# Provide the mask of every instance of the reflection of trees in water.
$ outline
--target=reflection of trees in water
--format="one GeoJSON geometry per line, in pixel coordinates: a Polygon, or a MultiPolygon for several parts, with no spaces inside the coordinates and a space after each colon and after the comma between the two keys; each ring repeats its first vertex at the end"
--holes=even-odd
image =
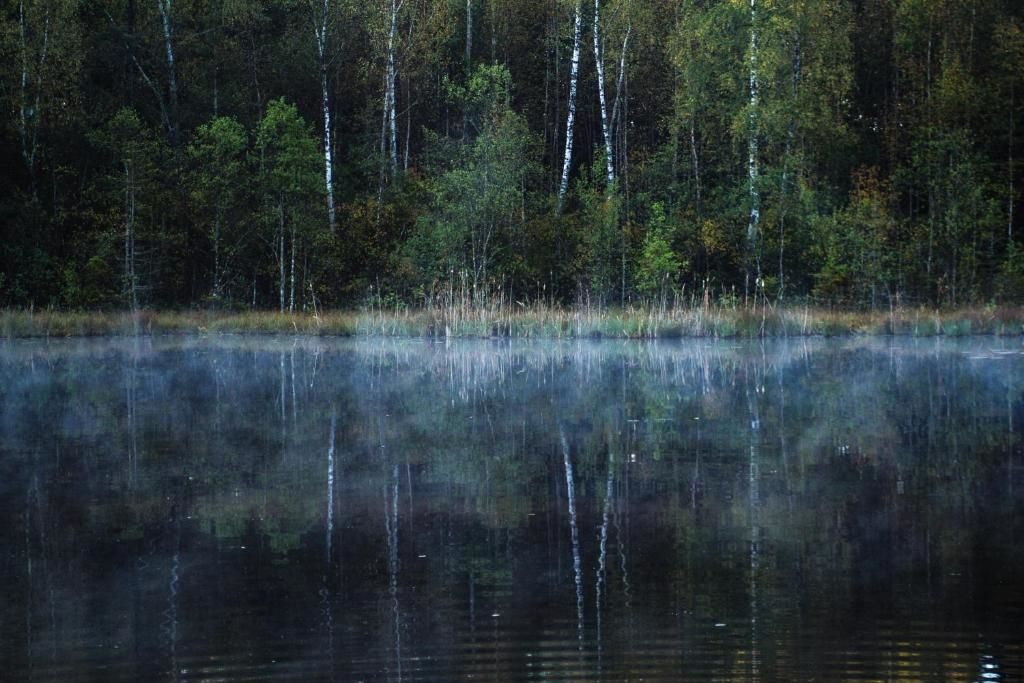
{"type": "MultiPolygon", "coordinates": [[[[39,461],[38,488],[49,493],[58,481],[74,482],[75,495],[52,499],[53,519],[72,514],[83,526],[56,529],[55,553],[69,556],[93,534],[144,539],[167,514],[168,483],[195,479],[186,535],[209,529],[228,546],[250,520],[277,559],[298,564],[305,555],[340,560],[335,536],[344,530],[349,563],[336,602],[375,586],[369,566],[386,567],[376,588],[387,594],[393,667],[426,647],[412,637],[414,600],[398,600],[415,586],[430,592],[440,576],[469,601],[470,628],[483,642],[487,629],[476,629],[477,614],[529,575],[576,601],[576,635],[583,648],[592,627],[604,667],[648,625],[645,607],[654,595],[670,592],[680,633],[700,617],[734,625],[748,621],[749,658],[734,665],[767,677],[780,660],[800,654],[762,636],[790,615],[860,598],[865,586],[891,589],[891,577],[924,573],[936,601],[964,587],[949,572],[974,574],[979,519],[1013,520],[1021,508],[1014,495],[1021,364],[1015,357],[971,353],[949,344],[874,341],[739,343],[563,343],[282,340],[152,341],[128,352],[76,343],[16,352],[0,364],[6,414],[0,444],[13,463],[29,461],[20,444],[40,442],[40,452],[62,452],[64,464],[39,461]],[[416,574],[412,543],[426,544],[431,575],[416,574]],[[583,609],[584,575],[594,576],[594,615],[583,609]],[[398,543],[400,500],[406,500],[408,536],[398,543]],[[773,603],[782,587],[799,596],[792,607],[773,603]],[[380,544],[380,492],[384,490],[385,544],[380,544]],[[322,426],[332,424],[326,464],[322,426]],[[105,455],[128,452],[127,465],[105,455]],[[658,568],[648,558],[670,552],[658,568]],[[559,420],[572,453],[560,443],[559,420]]],[[[44,493],[24,495],[25,574],[38,596],[44,493]]],[[[57,629],[32,612],[32,599],[26,603],[26,642],[57,629]]],[[[29,492],[28,468],[15,467],[9,484],[29,492]]],[[[899,611],[914,596],[891,593],[886,601],[899,611]]],[[[56,586],[78,568],[56,562],[56,586]]],[[[174,554],[163,543],[163,568],[174,565],[174,554]]],[[[457,639],[455,631],[439,627],[436,639],[457,639]]],[[[1013,534],[1013,523],[994,534],[1013,534]]]]}

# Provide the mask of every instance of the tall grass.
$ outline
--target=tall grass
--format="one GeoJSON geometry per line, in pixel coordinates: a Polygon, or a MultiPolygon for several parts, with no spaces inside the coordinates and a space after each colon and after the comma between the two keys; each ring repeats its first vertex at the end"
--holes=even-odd
{"type": "Polygon", "coordinates": [[[0,311],[0,338],[193,334],[260,334],[357,336],[567,338],[630,338],[639,339],[689,337],[711,338],[856,335],[959,336],[970,334],[1024,335],[1024,307],[987,307],[940,310],[924,308],[900,308],[889,311],[865,312],[805,306],[746,306],[699,301],[682,304],[629,305],[624,308],[608,308],[583,304],[571,307],[545,304],[524,304],[499,297],[483,304],[460,299],[436,299],[419,308],[368,306],[361,310],[308,313],[184,311],[88,312],[7,309],[0,311]]]}

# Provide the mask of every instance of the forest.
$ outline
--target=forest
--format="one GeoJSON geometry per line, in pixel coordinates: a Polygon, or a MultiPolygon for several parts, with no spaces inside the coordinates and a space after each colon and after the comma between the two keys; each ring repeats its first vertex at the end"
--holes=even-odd
{"type": "Polygon", "coordinates": [[[0,307],[79,310],[200,309],[303,311],[367,306],[415,308],[453,300],[617,307],[652,301],[763,301],[865,309],[1019,303],[1024,295],[1018,160],[1024,154],[1017,129],[1024,98],[1024,2],[1001,0],[0,0],[0,307]]]}

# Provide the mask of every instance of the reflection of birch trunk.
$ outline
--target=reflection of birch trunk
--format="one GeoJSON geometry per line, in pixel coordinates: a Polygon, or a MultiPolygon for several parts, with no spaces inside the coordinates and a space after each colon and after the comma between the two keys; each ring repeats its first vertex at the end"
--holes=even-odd
{"type": "Polygon", "coordinates": [[[34,591],[34,572],[32,542],[32,527],[33,517],[32,513],[33,503],[38,507],[38,479],[34,476],[30,487],[27,492],[24,515],[24,529],[27,589],[26,596],[26,644],[27,660],[32,662],[34,647],[34,636],[33,629],[34,617],[33,613],[34,591]]]}
{"type": "Polygon", "coordinates": [[[385,525],[386,529],[388,552],[389,591],[393,621],[393,643],[395,655],[397,678],[402,680],[401,626],[400,617],[400,607],[398,597],[398,578],[399,566],[398,543],[398,529],[399,519],[398,515],[399,493],[399,467],[396,463],[392,469],[392,477],[391,492],[385,485],[384,494],[385,525]]]}
{"type": "Polygon", "coordinates": [[[326,537],[326,549],[325,558],[328,564],[330,563],[331,555],[334,520],[335,455],[336,421],[336,414],[332,412],[330,430],[329,445],[327,456],[327,514],[326,537]]]}
{"type": "Polygon", "coordinates": [[[167,644],[169,672],[171,680],[178,681],[180,671],[177,658],[178,626],[178,601],[180,574],[180,521],[175,520],[175,549],[172,557],[168,582],[167,607],[162,614],[164,620],[160,626],[167,644]]]}
{"type": "Polygon", "coordinates": [[[759,564],[759,476],[760,424],[757,399],[751,397],[748,387],[748,408],[750,415],[750,432],[748,478],[749,536],[749,573],[750,627],[750,658],[751,676],[756,680],[759,676],[758,625],[758,598],[757,579],[759,564]]]}
{"type": "Polygon", "coordinates": [[[137,469],[137,460],[138,456],[137,445],[136,400],[137,383],[136,370],[136,361],[133,357],[132,366],[128,372],[128,380],[126,384],[126,402],[129,432],[128,479],[128,489],[134,488],[135,476],[137,469]]]}
{"type": "MultiPolygon", "coordinates": [[[[627,541],[623,533],[621,515],[621,507],[625,508],[627,515],[629,510],[629,477],[627,469],[620,487],[625,488],[625,505],[618,504],[613,507],[612,521],[616,534],[616,547],[619,561],[625,605],[630,612],[630,618],[632,618],[631,607],[631,589],[628,574],[627,541]]],[[[625,452],[631,452],[635,446],[636,432],[636,424],[631,424],[632,430],[629,441],[626,446],[625,452]]],[[[627,533],[628,531],[628,518],[627,520],[627,533]]]]}
{"type": "Polygon", "coordinates": [[[282,350],[279,355],[279,399],[280,419],[283,435],[286,419],[286,395],[285,391],[286,387],[285,354],[282,350]]]}
{"type": "Polygon", "coordinates": [[[607,545],[611,502],[613,495],[614,471],[614,457],[610,448],[608,455],[606,487],[602,516],[602,523],[599,534],[599,550],[598,567],[596,573],[596,589],[595,612],[598,652],[600,657],[602,650],[602,614],[601,610],[602,590],[605,584],[607,552],[607,545]]]}
{"type": "Polygon", "coordinates": [[[568,445],[563,428],[560,427],[560,434],[567,489],[568,508],[570,524],[576,596],[578,650],[583,651],[583,600],[582,567],[576,511],[573,471],[568,445]]]}
{"type": "Polygon", "coordinates": [[[293,344],[290,354],[290,375],[292,406],[292,417],[293,425],[297,424],[297,399],[295,373],[295,348],[293,344]]]}
{"type": "Polygon", "coordinates": [[[693,475],[690,488],[691,500],[691,508],[695,513],[697,509],[698,494],[700,487],[700,473],[701,455],[698,451],[695,461],[693,475]]]}

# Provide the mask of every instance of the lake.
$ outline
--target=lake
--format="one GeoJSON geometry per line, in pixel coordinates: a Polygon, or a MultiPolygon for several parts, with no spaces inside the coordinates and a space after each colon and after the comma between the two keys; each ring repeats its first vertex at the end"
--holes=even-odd
{"type": "Polygon", "coordinates": [[[880,680],[991,681],[1024,679],[1024,346],[1019,338],[624,342],[532,342],[186,337],[106,340],[22,341],[0,343],[0,666],[7,680],[509,680],[880,680]]]}

